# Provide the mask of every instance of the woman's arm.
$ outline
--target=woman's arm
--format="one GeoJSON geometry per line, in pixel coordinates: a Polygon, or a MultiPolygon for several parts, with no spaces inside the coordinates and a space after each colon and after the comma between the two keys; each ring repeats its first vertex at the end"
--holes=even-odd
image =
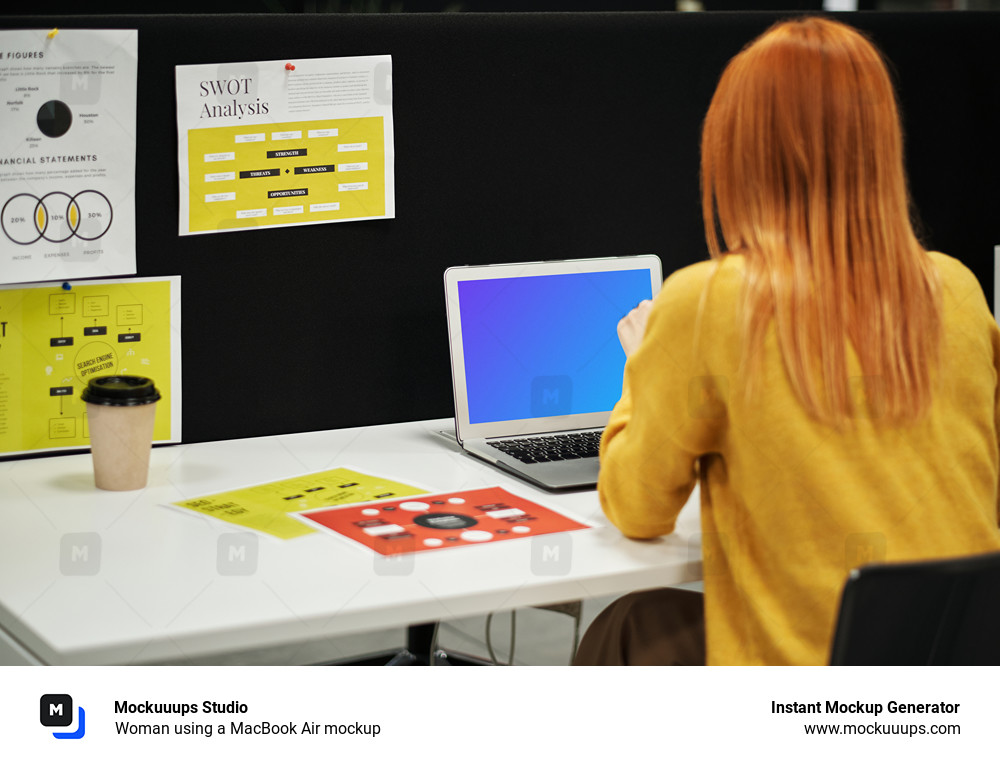
{"type": "MultiPolygon", "coordinates": [[[[670,533],[697,480],[697,460],[700,455],[713,450],[725,421],[724,408],[704,408],[703,398],[715,380],[701,359],[695,359],[695,329],[702,293],[715,264],[705,263],[682,269],[670,277],[654,301],[641,304],[619,323],[619,336],[627,356],[622,397],[613,411],[601,444],[601,469],[598,488],[603,509],[611,522],[629,537],[650,538],[670,533]]],[[[711,341],[707,334],[701,345],[711,341]]]]}

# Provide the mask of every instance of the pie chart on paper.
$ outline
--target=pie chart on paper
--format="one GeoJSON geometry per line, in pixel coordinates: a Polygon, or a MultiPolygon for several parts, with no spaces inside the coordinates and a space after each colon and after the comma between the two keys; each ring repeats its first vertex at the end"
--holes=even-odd
{"type": "Polygon", "coordinates": [[[72,113],[70,109],[63,101],[52,100],[45,103],[40,107],[36,117],[36,121],[40,131],[47,137],[56,138],[63,136],[70,128],[72,124],[72,113]]]}

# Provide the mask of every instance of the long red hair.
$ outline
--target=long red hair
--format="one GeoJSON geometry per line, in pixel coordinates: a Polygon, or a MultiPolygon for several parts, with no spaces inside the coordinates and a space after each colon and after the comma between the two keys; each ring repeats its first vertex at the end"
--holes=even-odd
{"type": "Polygon", "coordinates": [[[745,256],[747,279],[744,295],[744,368],[748,393],[752,395],[766,332],[772,321],[793,390],[808,412],[819,420],[842,428],[856,412],[848,368],[848,340],[858,356],[870,412],[897,424],[914,420],[929,407],[941,339],[941,291],[938,273],[913,231],[903,159],[902,134],[893,86],[879,51],[860,32],[838,22],[812,17],[778,23],[733,58],[720,79],[703,126],[701,167],[704,223],[709,250],[714,259],[733,252],[745,256]]]}

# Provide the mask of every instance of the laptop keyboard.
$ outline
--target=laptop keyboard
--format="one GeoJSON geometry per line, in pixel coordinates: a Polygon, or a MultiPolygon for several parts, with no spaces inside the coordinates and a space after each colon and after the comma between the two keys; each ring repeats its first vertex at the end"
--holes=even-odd
{"type": "Polygon", "coordinates": [[[602,431],[591,431],[589,432],[576,432],[536,437],[529,437],[488,441],[489,445],[524,463],[539,463],[598,456],[599,447],[602,431]]]}

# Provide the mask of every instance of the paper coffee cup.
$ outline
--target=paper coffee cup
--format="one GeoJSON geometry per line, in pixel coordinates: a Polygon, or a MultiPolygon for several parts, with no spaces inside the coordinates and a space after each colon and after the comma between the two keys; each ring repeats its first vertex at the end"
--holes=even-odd
{"type": "Polygon", "coordinates": [[[96,487],[100,489],[118,491],[141,489],[147,484],[155,415],[155,402],[162,398],[151,379],[136,376],[104,376],[91,379],[80,397],[87,403],[87,414],[96,487]]]}

